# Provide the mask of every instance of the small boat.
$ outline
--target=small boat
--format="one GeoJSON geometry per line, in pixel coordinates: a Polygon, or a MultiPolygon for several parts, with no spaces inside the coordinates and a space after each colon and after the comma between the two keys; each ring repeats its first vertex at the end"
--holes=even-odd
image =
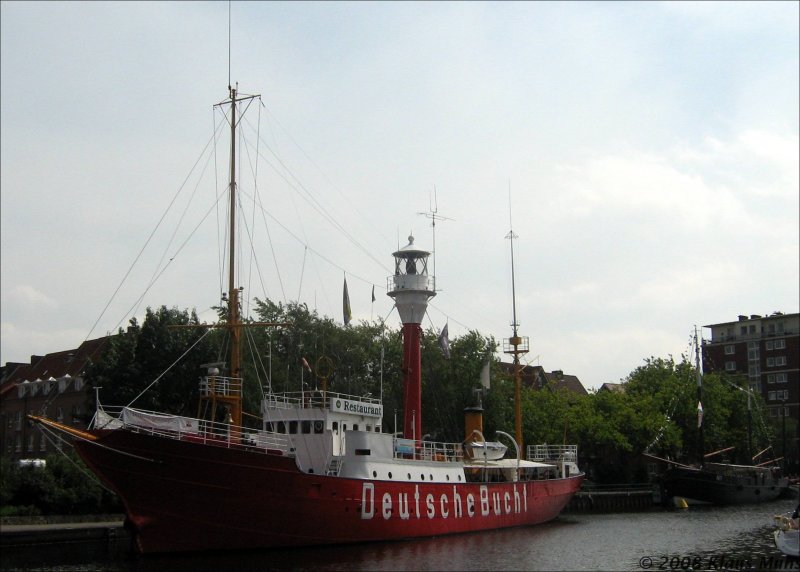
{"type": "Polygon", "coordinates": [[[507,446],[500,442],[496,441],[492,442],[470,441],[466,445],[470,452],[472,458],[478,460],[486,459],[492,461],[500,459],[504,457],[507,450],[507,446]]]}
{"type": "MultiPolygon", "coordinates": [[[[261,415],[244,419],[240,332],[246,325],[239,315],[241,292],[235,281],[235,146],[239,106],[257,96],[242,96],[229,85],[228,105],[231,131],[230,227],[228,313],[222,327],[230,331],[229,362],[205,365],[197,419],[99,403],[93,424],[86,432],[42,417],[30,416],[33,421],[71,435],[78,454],[103,483],[118,494],[140,553],[157,553],[325,545],[416,538],[538,524],[556,518],[580,487],[584,476],[577,466],[577,445],[542,445],[529,447],[524,459],[521,438],[514,439],[516,456],[505,459],[506,446],[484,440],[481,407],[465,410],[465,437],[471,444],[421,440],[421,324],[429,299],[437,294],[427,271],[428,252],[416,246],[413,240],[393,254],[396,269],[386,284],[402,321],[403,351],[404,425],[399,435],[387,432],[381,398],[328,391],[324,378],[322,390],[265,394],[261,403],[261,415]]],[[[517,434],[522,433],[517,390],[517,434]]],[[[516,325],[512,345],[520,354],[516,325]]]]}
{"type": "Polygon", "coordinates": [[[786,556],[796,558],[800,558],[800,519],[798,519],[798,511],[800,511],[800,504],[793,514],[777,515],[773,518],[778,528],[774,531],[773,536],[776,547],[786,556]]]}

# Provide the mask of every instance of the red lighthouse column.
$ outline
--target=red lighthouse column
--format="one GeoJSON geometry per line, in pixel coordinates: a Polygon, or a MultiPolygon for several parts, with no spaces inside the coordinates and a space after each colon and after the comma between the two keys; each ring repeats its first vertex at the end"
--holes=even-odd
{"type": "Polygon", "coordinates": [[[404,437],[416,439],[421,438],[421,338],[421,325],[414,323],[403,324],[403,370],[404,390],[404,437]]]}
{"type": "Polygon", "coordinates": [[[420,325],[426,311],[428,300],[435,295],[433,281],[428,277],[427,264],[429,252],[417,249],[414,245],[414,237],[409,235],[409,244],[393,254],[395,261],[395,275],[389,278],[388,295],[394,298],[403,324],[403,362],[402,366],[404,386],[404,415],[403,438],[419,440],[422,436],[421,375],[421,355],[420,346],[422,329],[420,325]]]}

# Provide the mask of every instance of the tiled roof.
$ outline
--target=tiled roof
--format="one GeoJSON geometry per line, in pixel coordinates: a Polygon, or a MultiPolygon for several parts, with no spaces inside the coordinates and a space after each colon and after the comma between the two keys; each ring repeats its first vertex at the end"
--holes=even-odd
{"type": "Polygon", "coordinates": [[[87,340],[75,349],[51,353],[44,356],[32,356],[31,364],[20,364],[6,372],[2,380],[2,389],[0,393],[4,394],[13,386],[25,380],[32,381],[39,379],[43,380],[52,377],[57,379],[68,374],[72,377],[81,376],[90,359],[98,359],[101,350],[110,337],[103,337],[92,340],[87,340]]]}
{"type": "MultiPolygon", "coordinates": [[[[542,389],[546,387],[551,390],[566,389],[577,394],[584,395],[588,393],[577,376],[565,374],[560,371],[546,372],[543,367],[539,366],[526,365],[522,367],[521,374],[522,382],[523,386],[535,389],[542,389]]],[[[510,363],[501,362],[500,366],[508,375],[513,375],[514,371],[514,364],[510,363]]]]}

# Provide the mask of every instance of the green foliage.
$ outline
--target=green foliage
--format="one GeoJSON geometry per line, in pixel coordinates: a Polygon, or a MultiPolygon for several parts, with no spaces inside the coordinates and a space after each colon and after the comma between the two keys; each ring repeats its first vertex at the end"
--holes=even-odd
{"type": "Polygon", "coordinates": [[[21,466],[6,458],[2,458],[2,472],[0,476],[0,514],[6,516],[67,515],[109,513],[122,511],[115,496],[101,487],[74,452],[63,454],[52,454],[46,457],[46,467],[21,466]]]}
{"type": "Polygon", "coordinates": [[[102,387],[101,400],[105,404],[126,405],[136,399],[134,406],[146,409],[163,411],[179,414],[195,414],[199,388],[198,380],[200,375],[199,364],[218,361],[215,339],[218,332],[212,332],[191,348],[207,331],[203,328],[169,328],[178,325],[195,325],[199,324],[196,313],[163,306],[155,310],[147,309],[145,319],[141,327],[134,318],[126,331],[120,330],[118,335],[113,337],[99,360],[88,368],[86,375],[88,390],[94,400],[94,387],[102,387]],[[141,392],[160,376],[159,381],[137,399],[141,392]],[[192,348],[184,358],[179,359],[188,349],[192,348]]]}

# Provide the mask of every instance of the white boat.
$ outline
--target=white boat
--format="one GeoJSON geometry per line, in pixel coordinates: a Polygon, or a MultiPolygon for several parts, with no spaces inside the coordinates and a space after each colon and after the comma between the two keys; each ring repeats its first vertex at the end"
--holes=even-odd
{"type": "Polygon", "coordinates": [[[777,515],[773,518],[778,526],[773,535],[776,546],[782,553],[789,557],[800,558],[800,521],[797,517],[797,510],[791,517],[788,513],[784,515],[777,515]]]}
{"type": "Polygon", "coordinates": [[[507,446],[500,442],[488,442],[475,441],[467,443],[467,445],[471,452],[471,457],[475,460],[497,460],[503,458],[507,450],[507,446]]]}

